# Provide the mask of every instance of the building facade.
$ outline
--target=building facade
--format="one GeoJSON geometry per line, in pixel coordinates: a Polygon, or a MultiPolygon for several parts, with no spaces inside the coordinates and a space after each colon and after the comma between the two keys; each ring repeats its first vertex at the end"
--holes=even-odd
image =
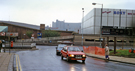
{"type": "Polygon", "coordinates": [[[66,31],[70,31],[79,32],[81,28],[81,23],[67,23],[64,21],[62,21],[56,20],[56,22],[52,22],[52,30],[57,30],[66,31]],[[54,28],[56,29],[53,29],[54,28]]]}
{"type": "MultiPolygon", "coordinates": [[[[23,23],[10,21],[0,21],[0,39],[3,38],[1,39],[5,39],[5,36],[3,36],[3,33],[5,33],[8,40],[8,36],[11,36],[10,40],[11,39],[27,39],[30,37],[26,36],[26,32],[28,31],[32,31],[34,35],[34,38],[37,38],[37,33],[39,33],[43,30],[48,30],[45,28],[49,28],[44,26],[46,25],[44,24],[40,24],[40,26],[28,24],[27,23],[23,23]],[[17,36],[14,36],[14,34],[16,34],[17,32],[17,36]]],[[[68,36],[72,35],[72,32],[70,31],[55,31],[61,34],[59,35],[62,36],[68,36]]]]}
{"type": "Polygon", "coordinates": [[[0,25],[2,28],[3,26],[7,26],[7,31],[1,31],[1,32],[6,32],[6,36],[8,38],[8,36],[11,36],[10,39],[26,39],[26,38],[29,38],[26,36],[26,33],[27,31],[33,31],[33,34],[36,34],[34,36],[36,38],[37,37],[37,34],[40,31],[40,27],[35,25],[26,24],[27,23],[11,22],[11,21],[0,21],[0,25]],[[17,36],[13,36],[15,33],[17,33],[17,36]],[[12,36],[10,34],[14,34],[12,36]],[[9,33],[9,35],[8,34],[9,33]],[[11,37],[12,37],[12,38],[11,37]]]}
{"type": "Polygon", "coordinates": [[[102,24],[101,21],[101,8],[96,8],[92,9],[82,20],[82,24],[81,25],[83,24],[83,26],[81,26],[81,32],[80,34],[100,34],[100,31],[102,35],[131,35],[135,34],[131,32],[134,30],[132,29],[135,25],[135,10],[118,9],[109,9],[103,8],[102,13],[102,24]],[[100,28],[101,26],[101,30],[100,28]]]}

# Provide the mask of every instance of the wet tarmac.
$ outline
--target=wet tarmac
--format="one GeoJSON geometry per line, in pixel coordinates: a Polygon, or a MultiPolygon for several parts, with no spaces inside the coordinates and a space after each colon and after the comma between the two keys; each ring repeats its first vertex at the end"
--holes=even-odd
{"type": "Polygon", "coordinates": [[[86,59],[85,63],[82,63],[82,61],[75,61],[67,62],[65,57],[64,60],[61,60],[61,56],[59,54],[57,57],[56,52],[56,51],[55,47],[57,46],[38,46],[36,47],[40,49],[39,50],[31,51],[20,51],[15,54],[18,54],[19,55],[22,68],[22,71],[135,71],[135,65],[126,64],[124,63],[114,62],[108,61],[110,62],[105,62],[104,60],[88,57],[86,59]]]}

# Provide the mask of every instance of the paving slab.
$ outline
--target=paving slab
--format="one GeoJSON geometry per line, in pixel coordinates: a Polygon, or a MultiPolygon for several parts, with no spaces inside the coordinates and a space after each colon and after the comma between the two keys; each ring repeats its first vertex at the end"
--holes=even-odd
{"type": "MultiPolygon", "coordinates": [[[[124,57],[112,56],[108,56],[110,57],[110,61],[122,62],[123,63],[134,64],[135,66],[135,58],[128,58],[124,57]]],[[[96,54],[85,53],[86,55],[92,57],[101,59],[105,59],[105,56],[95,55],[96,54]]]]}
{"type": "Polygon", "coordinates": [[[8,71],[8,67],[10,62],[11,57],[13,54],[12,53],[8,54],[10,53],[0,53],[0,71],[8,71]]]}

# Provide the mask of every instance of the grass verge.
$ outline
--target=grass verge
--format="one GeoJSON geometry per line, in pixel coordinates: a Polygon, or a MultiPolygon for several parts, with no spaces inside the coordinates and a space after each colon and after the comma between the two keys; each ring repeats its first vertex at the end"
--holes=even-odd
{"type": "Polygon", "coordinates": [[[110,51],[110,55],[115,56],[127,57],[131,58],[135,58],[135,53],[129,53],[129,50],[116,50],[116,54],[114,54],[114,51],[110,51]]]}

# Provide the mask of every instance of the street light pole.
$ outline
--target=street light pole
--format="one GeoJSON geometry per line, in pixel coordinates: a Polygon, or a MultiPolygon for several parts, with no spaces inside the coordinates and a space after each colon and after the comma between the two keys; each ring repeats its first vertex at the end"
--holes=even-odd
{"type": "Polygon", "coordinates": [[[24,34],[25,42],[26,40],[25,35],[27,34],[24,34]]]}
{"type": "Polygon", "coordinates": [[[102,16],[103,4],[100,5],[102,5],[101,12],[101,18],[100,29],[100,46],[101,48],[101,44],[102,32],[102,16]]]}
{"type": "Polygon", "coordinates": [[[96,3],[92,3],[92,5],[97,5],[95,4],[102,5],[101,11],[101,15],[100,26],[100,46],[101,48],[101,43],[102,31],[102,16],[103,4],[96,3]]]}
{"type": "Polygon", "coordinates": [[[82,8],[82,47],[83,45],[83,30],[84,18],[84,8],[82,8]]]}

